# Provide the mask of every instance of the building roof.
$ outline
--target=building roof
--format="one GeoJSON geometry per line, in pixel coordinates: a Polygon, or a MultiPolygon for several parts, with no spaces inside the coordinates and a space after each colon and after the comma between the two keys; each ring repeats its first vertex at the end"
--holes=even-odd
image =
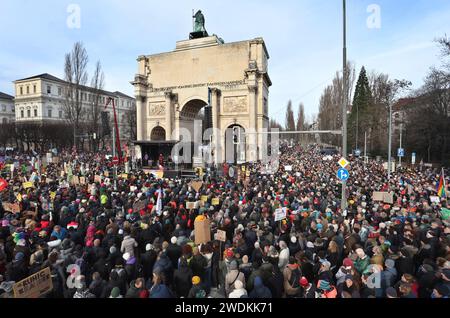
{"type": "MultiPolygon", "coordinates": [[[[37,75],[26,78],[21,79],[14,81],[14,83],[33,79],[39,79],[39,78],[53,81],[65,84],[69,83],[68,82],[57,77],[47,73],[37,75]]],[[[100,90],[100,94],[101,93],[105,95],[108,95],[116,97],[119,96],[127,98],[134,99],[134,98],[120,92],[119,91],[113,92],[108,91],[104,90],[100,90]]],[[[93,88],[88,86],[82,85],[80,85],[82,89],[92,91],[95,89],[93,88]]]]}
{"type": "Polygon", "coordinates": [[[13,100],[14,98],[15,97],[8,94],[1,92],[0,93],[0,99],[4,99],[13,100]]]}
{"type": "Polygon", "coordinates": [[[42,73],[44,74],[41,74],[33,76],[26,78],[20,79],[13,82],[15,82],[28,80],[32,79],[43,78],[49,80],[65,83],[66,83],[65,81],[59,78],[47,73],[42,73]]]}
{"type": "Polygon", "coordinates": [[[125,98],[134,99],[134,97],[129,96],[121,92],[117,91],[116,91],[112,94],[115,94],[117,96],[123,97],[125,98]]]}

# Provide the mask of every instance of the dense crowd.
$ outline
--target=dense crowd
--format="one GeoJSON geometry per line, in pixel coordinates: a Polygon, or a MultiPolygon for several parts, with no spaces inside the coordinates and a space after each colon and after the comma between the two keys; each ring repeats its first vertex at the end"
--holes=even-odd
{"type": "Polygon", "coordinates": [[[282,298],[447,298],[450,294],[450,221],[448,217],[449,204],[444,195],[435,200],[439,170],[414,167],[397,170],[389,180],[381,162],[350,159],[350,178],[347,183],[348,209],[341,211],[341,183],[336,177],[338,156],[322,156],[317,146],[282,145],[279,169],[270,173],[260,164],[245,165],[250,174],[236,173],[232,178],[225,173],[204,174],[202,186],[197,193],[188,179],[168,179],[142,170],[118,171],[115,183],[110,161],[102,154],[76,154],[65,152],[58,155],[59,163],[45,162],[35,154],[11,153],[1,155],[2,178],[9,184],[1,193],[0,218],[0,297],[13,297],[13,284],[46,268],[50,269],[53,289],[42,297],[55,298],[282,298]],[[211,221],[212,241],[195,245],[194,222],[204,217],[211,221]],[[392,203],[373,200],[373,191],[393,192],[392,203]],[[274,221],[275,210],[286,207],[286,219],[274,221]],[[225,243],[213,238],[218,229],[226,232],[225,243]],[[203,204],[187,210],[187,202],[196,202],[206,197],[203,204]],[[5,203],[18,204],[20,211],[7,211],[5,203]],[[219,204],[212,204],[214,198],[219,198],[219,204]]]}

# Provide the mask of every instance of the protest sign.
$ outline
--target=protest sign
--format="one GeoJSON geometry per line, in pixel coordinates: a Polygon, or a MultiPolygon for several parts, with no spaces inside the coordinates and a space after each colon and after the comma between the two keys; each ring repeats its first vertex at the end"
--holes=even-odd
{"type": "Polygon", "coordinates": [[[203,244],[211,241],[211,224],[209,219],[205,219],[203,220],[196,220],[194,223],[195,240],[195,244],[203,244]]]}
{"type": "Polygon", "coordinates": [[[20,211],[20,205],[17,203],[13,203],[3,202],[2,205],[4,210],[10,212],[15,213],[19,213],[20,211]]]}
{"type": "Polygon", "coordinates": [[[187,202],[186,204],[186,208],[189,209],[195,209],[195,202],[187,202]]]}
{"type": "Polygon", "coordinates": [[[450,218],[450,209],[442,208],[441,211],[442,219],[445,220],[449,220],[450,218]]]}
{"type": "Polygon", "coordinates": [[[217,230],[217,232],[215,238],[217,240],[222,242],[226,242],[226,231],[221,230],[217,230]]]}
{"type": "Polygon", "coordinates": [[[121,176],[122,179],[128,179],[128,174],[124,173],[122,173],[121,176]]]}
{"type": "Polygon", "coordinates": [[[208,196],[204,195],[201,196],[201,201],[203,202],[207,202],[208,198],[208,196]]]}
{"type": "Polygon", "coordinates": [[[51,274],[50,268],[46,266],[46,268],[18,282],[13,285],[14,298],[38,298],[44,295],[49,292],[53,289],[51,274]]]}
{"type": "Polygon", "coordinates": [[[287,211],[285,207],[281,208],[279,208],[275,210],[275,221],[280,221],[286,218],[286,213],[287,211]]]}
{"type": "Polygon", "coordinates": [[[81,185],[85,185],[86,183],[86,177],[81,177],[80,176],[79,181],[81,185]]]}
{"type": "Polygon", "coordinates": [[[440,198],[437,196],[430,196],[430,199],[431,203],[440,203],[440,198]]]}
{"type": "Polygon", "coordinates": [[[192,181],[190,185],[191,185],[193,189],[197,192],[199,192],[200,188],[202,187],[203,183],[202,181],[192,181]]]}
{"type": "Polygon", "coordinates": [[[80,184],[79,177],[75,175],[72,177],[72,184],[74,185],[78,185],[80,184]]]}
{"type": "Polygon", "coordinates": [[[24,189],[32,188],[33,187],[33,183],[31,182],[23,182],[22,186],[23,186],[24,189]]]}
{"type": "Polygon", "coordinates": [[[288,165],[284,167],[285,171],[292,171],[292,166],[288,165]]]}
{"type": "Polygon", "coordinates": [[[373,192],[372,200],[375,201],[381,201],[381,203],[384,199],[384,194],[387,192],[380,192],[374,191],[376,192],[373,192]]]}
{"type": "Polygon", "coordinates": [[[212,203],[211,201],[212,205],[216,206],[219,205],[219,198],[212,198],[212,203]]]}

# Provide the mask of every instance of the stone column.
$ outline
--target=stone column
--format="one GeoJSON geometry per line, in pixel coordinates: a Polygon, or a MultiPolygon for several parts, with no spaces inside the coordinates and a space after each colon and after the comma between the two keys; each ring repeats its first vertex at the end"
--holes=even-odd
{"type": "Polygon", "coordinates": [[[220,90],[216,88],[212,88],[211,91],[212,96],[211,97],[211,107],[212,117],[213,139],[213,143],[215,147],[214,162],[217,163],[221,159],[218,157],[220,148],[221,148],[220,143],[220,134],[216,133],[216,129],[220,129],[220,122],[219,118],[220,110],[219,111],[220,106],[219,104],[220,98],[220,94],[221,94],[220,90]]]}
{"type": "Polygon", "coordinates": [[[249,129],[251,134],[248,135],[248,144],[247,161],[257,161],[257,135],[254,133],[257,132],[257,85],[248,85],[249,93],[249,129]]]}
{"type": "Polygon", "coordinates": [[[166,126],[165,124],[166,132],[166,140],[168,141],[172,139],[172,114],[173,110],[172,103],[172,98],[173,96],[171,92],[166,92],[165,95],[165,118],[166,126]]]}
{"type": "Polygon", "coordinates": [[[136,96],[136,110],[137,136],[137,140],[141,142],[144,138],[143,129],[143,124],[145,116],[146,116],[145,111],[144,102],[143,104],[144,97],[140,96],[136,96]]]}

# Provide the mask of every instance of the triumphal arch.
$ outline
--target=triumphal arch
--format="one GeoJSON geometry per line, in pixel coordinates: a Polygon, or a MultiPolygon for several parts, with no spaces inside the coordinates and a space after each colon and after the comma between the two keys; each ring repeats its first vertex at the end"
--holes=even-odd
{"type": "Polygon", "coordinates": [[[191,33],[190,39],[179,41],[173,51],[150,55],[138,56],[138,71],[133,82],[135,90],[137,113],[137,148],[142,147],[149,143],[166,143],[183,141],[187,132],[193,137],[195,133],[194,121],[202,123],[202,134],[206,128],[211,128],[210,138],[202,138],[204,144],[207,144],[215,162],[221,163],[225,161],[225,149],[230,143],[226,143],[226,138],[234,138],[231,144],[236,147],[237,159],[246,162],[255,161],[262,158],[264,150],[264,139],[268,135],[259,132],[268,129],[268,96],[271,83],[268,73],[268,64],[269,54],[262,38],[229,43],[225,43],[222,39],[215,35],[209,36],[205,31],[191,33]],[[232,130],[232,136],[226,132],[232,130]]]}

